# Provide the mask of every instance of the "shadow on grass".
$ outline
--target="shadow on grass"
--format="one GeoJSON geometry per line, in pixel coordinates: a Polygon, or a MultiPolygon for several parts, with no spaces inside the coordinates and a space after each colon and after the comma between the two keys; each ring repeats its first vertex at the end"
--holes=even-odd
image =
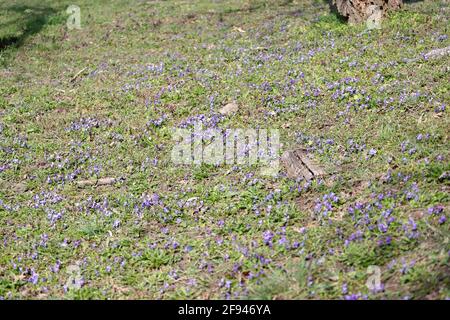
{"type": "Polygon", "coordinates": [[[7,36],[0,39],[0,52],[12,47],[20,48],[24,44],[27,38],[40,32],[47,23],[50,17],[56,13],[56,9],[49,7],[36,7],[24,5],[14,5],[5,7],[1,9],[19,14],[19,18],[0,25],[0,28],[7,28],[10,26],[18,25],[23,26],[23,33],[20,35],[7,36]]]}

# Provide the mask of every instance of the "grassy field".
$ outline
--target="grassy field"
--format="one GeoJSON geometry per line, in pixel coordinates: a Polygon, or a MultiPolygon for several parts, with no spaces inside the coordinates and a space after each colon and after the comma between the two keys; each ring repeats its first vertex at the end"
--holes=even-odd
{"type": "Polygon", "coordinates": [[[365,26],[350,26],[330,12],[325,1],[207,0],[177,1],[6,0],[0,3],[0,299],[438,299],[450,298],[449,187],[449,56],[426,60],[424,53],[449,46],[449,1],[408,1],[402,10],[392,13],[379,30],[366,30],[365,26]],[[276,177],[262,176],[257,165],[174,165],[170,156],[173,147],[172,128],[189,127],[198,121],[208,128],[275,128],[281,131],[282,151],[297,147],[307,148],[330,175],[310,182],[288,178],[282,169],[276,177]],[[73,3],[81,8],[81,29],[68,30],[66,8],[73,3]],[[113,177],[118,180],[112,185],[79,186],[79,181],[113,177]],[[217,111],[232,100],[240,107],[236,114],[224,116],[217,111]],[[374,289],[366,284],[379,275],[381,284],[374,289]]]}

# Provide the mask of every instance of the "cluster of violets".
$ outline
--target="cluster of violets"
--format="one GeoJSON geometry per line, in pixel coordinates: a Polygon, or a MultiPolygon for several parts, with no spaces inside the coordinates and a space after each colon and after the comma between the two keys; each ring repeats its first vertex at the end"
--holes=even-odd
{"type": "MultiPolygon", "coordinates": [[[[165,64],[162,62],[158,64],[148,64],[144,65],[128,66],[128,68],[123,71],[118,72],[121,73],[121,79],[127,79],[123,80],[120,88],[122,92],[127,93],[133,91],[135,91],[152,88],[151,80],[155,79],[155,77],[161,76],[165,70],[165,64]]],[[[94,77],[97,74],[93,74],[94,77]]]]}
{"type": "Polygon", "coordinates": [[[9,167],[9,165],[5,164],[4,165],[0,165],[0,173],[2,173],[2,172],[7,170],[9,167]]]}
{"type": "Polygon", "coordinates": [[[32,199],[33,201],[32,207],[37,209],[41,208],[47,214],[47,218],[50,224],[53,225],[58,221],[63,218],[65,210],[53,207],[65,199],[57,193],[52,191],[48,192],[44,191],[34,195],[32,199]]]}
{"type": "Polygon", "coordinates": [[[0,122],[0,152],[5,154],[6,156],[0,160],[0,174],[10,169],[16,168],[21,165],[23,161],[16,156],[20,151],[29,149],[26,136],[21,134],[15,135],[9,138],[5,133],[5,125],[0,122]]]}
{"type": "Polygon", "coordinates": [[[168,115],[164,114],[163,115],[155,119],[151,119],[147,122],[147,126],[160,127],[166,120],[168,115]]]}
{"type": "Polygon", "coordinates": [[[296,138],[297,142],[305,146],[308,151],[312,152],[316,152],[320,154],[323,154],[328,152],[329,151],[333,150],[333,147],[335,147],[335,143],[334,139],[331,138],[317,137],[303,133],[304,132],[299,132],[297,133],[296,134],[296,138]]]}
{"type": "Polygon", "coordinates": [[[57,193],[53,191],[44,191],[34,195],[32,199],[33,199],[33,207],[36,208],[45,207],[48,205],[53,205],[58,203],[65,199],[57,193]]]}
{"type": "Polygon", "coordinates": [[[0,208],[1,208],[6,211],[9,212],[17,211],[20,207],[20,205],[19,204],[13,205],[5,203],[4,200],[0,199],[0,208]]]}
{"type": "Polygon", "coordinates": [[[111,120],[107,119],[100,119],[89,117],[85,118],[81,118],[75,121],[72,121],[68,127],[67,126],[66,131],[70,132],[73,131],[90,131],[95,128],[110,126],[113,124],[111,120]]]}
{"type": "Polygon", "coordinates": [[[339,204],[339,198],[335,193],[331,192],[331,193],[323,195],[323,197],[322,198],[318,198],[315,202],[314,211],[315,216],[320,220],[329,220],[329,219],[334,207],[339,204]]]}
{"type": "Polygon", "coordinates": [[[430,215],[439,216],[438,221],[439,224],[443,224],[447,221],[447,217],[444,211],[444,206],[440,205],[436,205],[428,208],[427,213],[430,215]]]}
{"type": "MultiPolygon", "coordinates": [[[[99,164],[102,158],[103,149],[97,148],[88,145],[79,140],[72,140],[68,145],[67,150],[44,155],[44,165],[49,168],[50,172],[47,176],[46,182],[51,185],[56,185],[63,184],[74,181],[81,177],[99,176],[101,174],[103,165],[99,164]]],[[[109,162],[104,163],[105,165],[109,162]]]]}
{"type": "MultiPolygon", "coordinates": [[[[348,213],[354,221],[355,230],[345,240],[345,246],[347,246],[352,242],[356,242],[376,237],[378,246],[390,245],[394,237],[398,237],[398,234],[402,234],[408,239],[419,239],[420,235],[418,225],[415,217],[411,216],[405,218],[399,219],[396,208],[402,205],[406,201],[410,201],[417,197],[418,191],[416,182],[412,182],[406,190],[413,190],[417,193],[410,195],[411,191],[403,192],[396,192],[390,191],[383,193],[372,193],[372,201],[364,202],[357,202],[347,207],[348,213]]],[[[446,217],[443,213],[443,207],[440,205],[428,208],[428,215],[439,215],[438,222],[440,224],[445,223],[446,217]]],[[[400,179],[403,176],[399,175],[400,179]]]]}
{"type": "Polygon", "coordinates": [[[180,122],[178,126],[180,128],[191,128],[195,126],[196,124],[200,124],[205,128],[213,128],[217,129],[219,124],[224,118],[221,114],[217,113],[213,113],[209,115],[202,114],[191,116],[188,117],[180,122]]]}

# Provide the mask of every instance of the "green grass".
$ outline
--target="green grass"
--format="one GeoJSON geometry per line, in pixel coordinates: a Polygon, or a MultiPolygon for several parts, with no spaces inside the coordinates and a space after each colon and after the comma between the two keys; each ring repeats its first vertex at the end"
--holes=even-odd
{"type": "Polygon", "coordinates": [[[81,30],[67,30],[65,10],[71,1],[15,0],[0,3],[0,297],[6,299],[244,299],[306,299],[381,298],[443,299],[449,297],[449,224],[448,220],[449,182],[442,176],[450,170],[448,149],[449,57],[405,63],[433,49],[449,46],[448,2],[440,1],[409,2],[401,11],[390,14],[380,30],[365,31],[365,26],[350,26],[330,12],[325,1],[205,1],[76,1],[81,10],[81,30]],[[170,130],[190,122],[190,117],[204,117],[209,127],[222,106],[235,100],[239,107],[237,114],[220,118],[217,128],[279,128],[284,151],[297,146],[306,147],[331,174],[309,185],[286,177],[282,170],[276,178],[260,175],[260,166],[175,166],[170,157],[174,143],[170,130]],[[372,292],[366,286],[368,266],[379,265],[384,291],[372,292]],[[114,185],[79,188],[76,181],[109,177],[122,178],[114,185]],[[71,265],[79,265],[83,282],[80,289],[65,289],[71,265]],[[324,204],[333,192],[339,199],[325,215],[318,202],[324,204]]]}

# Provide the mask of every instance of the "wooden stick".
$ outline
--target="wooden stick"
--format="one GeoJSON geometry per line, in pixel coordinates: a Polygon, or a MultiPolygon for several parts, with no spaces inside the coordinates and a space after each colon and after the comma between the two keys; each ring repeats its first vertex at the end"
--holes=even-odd
{"type": "Polygon", "coordinates": [[[78,181],[76,182],[78,187],[94,186],[111,185],[118,181],[118,179],[109,177],[108,178],[104,178],[93,180],[86,180],[78,181]]]}

